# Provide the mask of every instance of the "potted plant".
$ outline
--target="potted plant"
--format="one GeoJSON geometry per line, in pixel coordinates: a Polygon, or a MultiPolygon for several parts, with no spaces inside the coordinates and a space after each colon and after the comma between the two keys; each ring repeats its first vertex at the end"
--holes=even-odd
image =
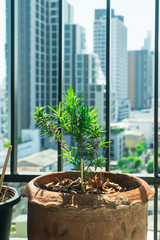
{"type": "Polygon", "coordinates": [[[5,240],[9,240],[10,233],[11,227],[11,222],[13,206],[19,202],[21,197],[21,196],[20,192],[16,189],[12,187],[4,186],[3,183],[4,178],[6,169],[11,151],[12,150],[12,146],[9,146],[9,147],[5,162],[1,176],[0,181],[0,224],[1,222],[0,229],[0,239],[5,240]]]}
{"type": "Polygon", "coordinates": [[[49,105],[48,107],[53,113],[46,113],[45,107],[37,107],[34,114],[36,127],[43,129],[43,134],[46,134],[61,144],[63,155],[69,163],[73,165],[75,169],[81,171],[51,173],[35,178],[29,183],[24,191],[23,195],[28,197],[28,240],[35,240],[61,239],[65,240],[95,240],[99,239],[104,240],[136,240],[138,239],[145,240],[147,235],[147,205],[148,201],[154,194],[146,182],[141,179],[122,174],[118,174],[107,172],[93,172],[88,169],[94,166],[96,170],[104,164],[104,159],[100,150],[106,148],[107,143],[104,135],[103,128],[98,122],[98,117],[97,108],[93,109],[87,107],[82,100],[83,94],[76,95],[71,87],[68,91],[68,95],[64,95],[65,103],[59,103],[56,109],[52,109],[49,105]],[[69,148],[61,136],[62,132],[70,136],[74,139],[74,145],[69,148]]]}

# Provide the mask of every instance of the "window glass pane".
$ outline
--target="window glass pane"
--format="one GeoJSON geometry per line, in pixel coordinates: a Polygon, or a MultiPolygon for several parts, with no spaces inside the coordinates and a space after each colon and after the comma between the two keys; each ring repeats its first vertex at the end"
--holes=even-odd
{"type": "MultiPolygon", "coordinates": [[[[28,201],[27,198],[21,198],[20,202],[18,204],[14,205],[12,215],[11,230],[10,235],[10,239],[13,240],[11,239],[27,240],[27,205],[28,201]]],[[[15,188],[19,190],[20,191],[28,184],[26,183],[12,183],[14,184],[8,183],[10,184],[6,183],[4,184],[15,188]]]]}
{"type": "MultiPolygon", "coordinates": [[[[17,122],[18,130],[18,172],[28,173],[57,171],[57,143],[49,141],[52,139],[44,135],[42,137],[42,131],[35,127],[34,119],[31,113],[35,113],[35,107],[42,106],[50,106],[55,109],[58,102],[58,46],[59,42],[58,35],[59,37],[58,28],[58,18],[59,6],[58,1],[38,1],[38,4],[35,0],[31,1],[25,0],[24,1],[18,0],[16,7],[16,14],[18,18],[16,25],[18,33],[18,38],[16,43],[18,46],[18,67],[17,71],[18,81],[18,124],[17,122]]],[[[50,109],[46,108],[48,113],[52,113],[50,109]]]]}
{"type": "Polygon", "coordinates": [[[154,116],[153,96],[154,82],[154,32],[155,6],[154,1],[150,0],[134,1],[120,0],[111,0],[111,73],[110,77],[111,89],[111,142],[111,166],[119,172],[144,174],[153,173],[153,168],[154,128],[154,124],[153,120],[154,116]],[[143,10],[145,4],[145,12],[143,10]]]}
{"type": "MultiPolygon", "coordinates": [[[[111,88],[110,96],[111,102],[111,166],[112,170],[129,171],[141,173],[152,172],[153,148],[153,74],[154,65],[153,61],[154,57],[153,47],[154,37],[154,4],[151,0],[145,1],[147,12],[141,11],[141,4],[136,11],[137,13],[136,19],[137,23],[134,21],[135,15],[132,10],[136,5],[135,1],[129,5],[127,1],[123,0],[119,1],[111,0],[111,76],[110,76],[111,88]],[[118,162],[122,157],[126,157],[130,155],[132,159],[127,159],[130,167],[125,163],[125,168],[122,168],[123,163],[118,162]],[[148,18],[148,10],[150,14],[148,18]]],[[[54,145],[49,143],[46,137],[39,138],[40,131],[35,129],[31,112],[34,112],[34,107],[40,104],[43,106],[48,105],[55,107],[57,100],[57,91],[54,86],[58,86],[58,23],[52,20],[58,12],[58,5],[56,0],[54,4],[49,1],[45,5],[45,2],[27,1],[18,1],[17,8],[18,21],[16,22],[18,31],[18,123],[18,166],[27,164],[25,161],[20,164],[20,160],[35,153],[54,145]]],[[[96,106],[100,109],[102,124],[105,124],[105,113],[106,109],[105,102],[105,82],[106,64],[105,60],[106,44],[106,10],[105,1],[96,1],[92,2],[88,1],[86,10],[83,9],[83,2],[69,0],[64,2],[64,8],[69,9],[65,11],[64,24],[64,81],[67,79],[62,91],[66,91],[70,83],[77,92],[83,91],[85,95],[85,101],[92,106],[96,106]],[[90,99],[91,95],[95,97],[90,99]]],[[[9,75],[9,60],[6,68],[6,84],[9,75]]],[[[8,7],[6,21],[9,25],[9,9],[8,7]]],[[[6,37],[6,50],[9,45],[10,39],[6,37]]],[[[5,64],[7,65],[7,57],[10,53],[8,48],[6,51],[6,60],[5,64]]],[[[35,165],[36,170],[45,170],[35,165]]],[[[7,96],[7,88],[10,87],[6,85],[6,89],[5,96],[7,96]]]]}
{"type": "MultiPolygon", "coordinates": [[[[0,28],[0,57],[1,61],[0,74],[0,169],[3,167],[4,161],[6,157],[7,153],[8,146],[10,145],[10,137],[11,139],[10,132],[10,81],[10,68],[9,64],[10,60],[10,46],[11,45],[7,44],[7,40],[10,38],[9,25],[8,21],[6,21],[7,12],[6,9],[9,8],[8,3],[9,5],[8,1],[3,0],[1,1],[0,14],[0,23],[1,21],[0,28]]],[[[9,166],[6,171],[9,172],[9,166]]]]}
{"type": "MultiPolygon", "coordinates": [[[[106,1],[102,0],[93,0],[95,1],[87,0],[88,1],[80,0],[68,0],[68,2],[71,6],[70,16],[70,20],[71,20],[69,24],[65,24],[64,31],[64,77],[65,75],[64,81],[66,81],[63,87],[63,91],[67,92],[67,86],[71,85],[74,90],[77,94],[82,92],[84,95],[83,101],[90,107],[98,107],[99,117],[102,119],[98,122],[104,126],[105,126],[105,116],[104,105],[105,101],[104,96],[106,79],[101,64],[100,59],[95,49],[96,42],[94,37],[95,27],[95,9],[106,9],[106,1]],[[70,82],[67,81],[69,80],[68,76],[70,76],[70,82]],[[96,89],[100,89],[99,91],[96,89]],[[101,86],[98,88],[96,87],[101,86]]],[[[68,138],[65,136],[68,141],[68,146],[73,146],[74,144],[68,136],[68,138]]],[[[64,168],[70,170],[74,166],[69,165],[65,165],[64,168]]]]}
{"type": "MultiPolygon", "coordinates": [[[[153,240],[154,238],[154,198],[152,198],[148,203],[148,231],[147,240],[153,240]]],[[[158,223],[159,225],[159,221],[158,219],[158,223]]],[[[153,186],[150,187],[154,188],[153,186]]]]}

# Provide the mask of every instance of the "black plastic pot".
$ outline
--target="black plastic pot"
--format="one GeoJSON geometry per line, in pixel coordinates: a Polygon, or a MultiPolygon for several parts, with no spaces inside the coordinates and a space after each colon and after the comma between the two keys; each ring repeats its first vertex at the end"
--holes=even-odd
{"type": "MultiPolygon", "coordinates": [[[[11,196],[12,196],[9,200],[2,202],[0,202],[0,240],[9,240],[11,226],[11,222],[13,206],[17,204],[20,200],[21,196],[20,192],[16,189],[12,187],[9,187],[9,191],[11,196]]],[[[7,187],[5,186],[1,187],[3,188],[7,187]]]]}

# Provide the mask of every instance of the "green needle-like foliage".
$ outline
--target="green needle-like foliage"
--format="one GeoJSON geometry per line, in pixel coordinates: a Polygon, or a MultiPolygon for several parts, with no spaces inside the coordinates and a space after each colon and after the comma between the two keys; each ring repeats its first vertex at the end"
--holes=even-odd
{"type": "MultiPolygon", "coordinates": [[[[48,107],[52,112],[52,114],[47,114],[45,110],[46,107],[36,107],[36,111],[37,112],[33,113],[35,120],[35,125],[39,128],[43,129],[43,133],[53,138],[53,140],[59,141],[61,144],[61,148],[63,152],[62,156],[65,157],[68,162],[74,165],[74,169],[79,170],[81,165],[80,163],[81,159],[85,160],[84,165],[88,170],[92,165],[96,169],[103,166],[106,159],[101,156],[99,149],[102,148],[106,148],[106,139],[104,135],[103,126],[97,122],[101,119],[97,117],[99,114],[97,108],[92,109],[87,106],[82,99],[83,98],[83,94],[76,95],[71,87],[68,90],[68,95],[64,94],[64,102],[60,102],[58,106],[54,109],[49,106],[48,107]],[[68,147],[65,141],[62,140],[62,131],[73,138],[75,142],[74,146],[68,147]]],[[[83,169],[80,170],[83,171],[83,169]]]]}

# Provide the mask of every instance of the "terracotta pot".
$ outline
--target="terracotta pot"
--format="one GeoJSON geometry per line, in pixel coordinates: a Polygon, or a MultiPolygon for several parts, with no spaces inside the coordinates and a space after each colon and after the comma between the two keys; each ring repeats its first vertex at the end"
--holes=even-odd
{"type": "Polygon", "coordinates": [[[75,178],[79,176],[79,172],[59,172],[41,176],[34,179],[27,186],[23,194],[28,197],[28,240],[99,240],[146,240],[147,234],[148,204],[149,199],[153,197],[154,193],[146,182],[138,178],[126,175],[103,172],[104,178],[108,178],[112,181],[126,187],[132,187],[135,189],[121,193],[95,195],[75,194],[67,194],[48,191],[43,189],[43,185],[50,182],[57,182],[57,177],[60,181],[65,178],[75,178]]]}

